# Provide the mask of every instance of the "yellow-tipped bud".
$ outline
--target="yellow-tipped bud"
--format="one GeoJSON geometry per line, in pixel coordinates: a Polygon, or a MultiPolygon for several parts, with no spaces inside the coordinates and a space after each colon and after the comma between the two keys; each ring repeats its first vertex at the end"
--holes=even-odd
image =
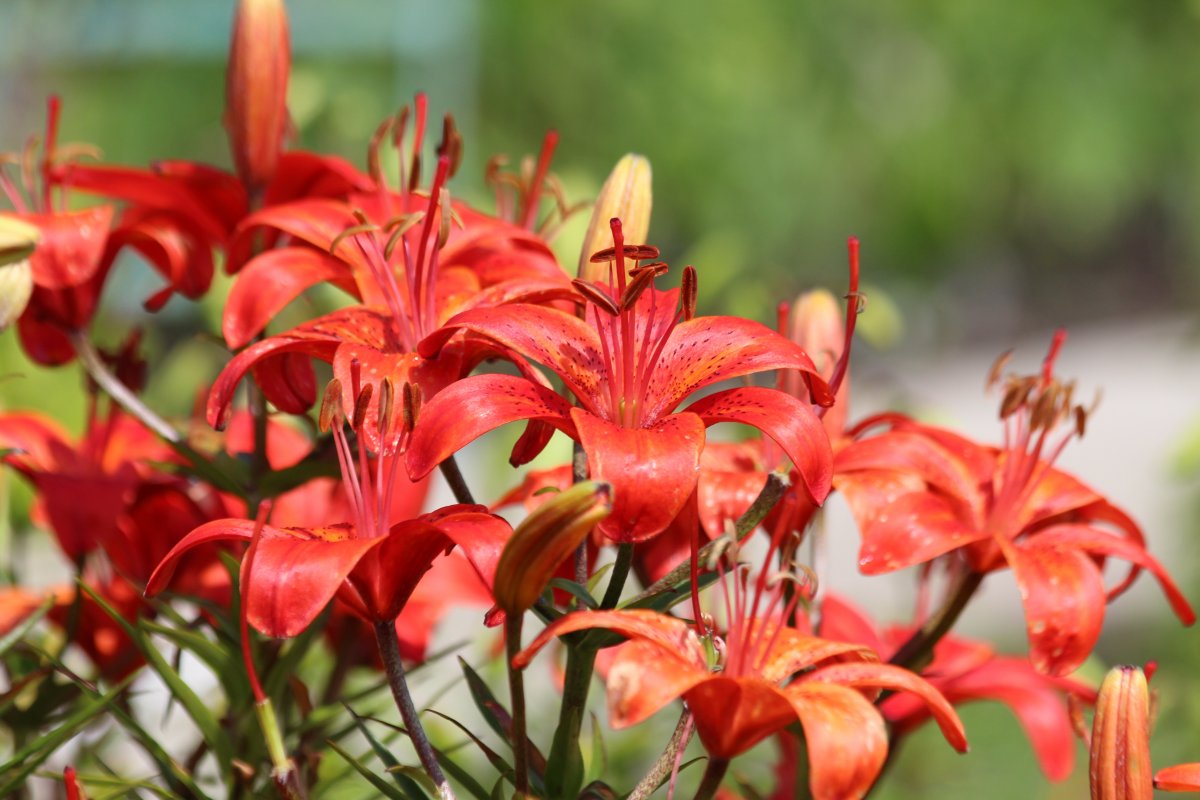
{"type": "Polygon", "coordinates": [[[32,269],[29,259],[35,248],[39,237],[38,228],[12,217],[0,217],[0,331],[4,330],[21,315],[29,302],[34,284],[32,269]]]}
{"type": "Polygon", "coordinates": [[[494,593],[497,605],[510,615],[519,615],[533,605],[560,565],[585,539],[595,526],[611,512],[611,488],[606,482],[586,481],[571,486],[537,508],[518,526],[504,548],[497,566],[494,583],[494,593]]]}
{"type": "Polygon", "coordinates": [[[1109,671],[1100,689],[1094,719],[1090,748],[1089,769],[1092,800],[1149,800],[1153,797],[1152,774],[1149,749],[1150,701],[1147,681],[1141,667],[1119,666],[1109,671]]]}
{"type": "Polygon", "coordinates": [[[608,266],[590,263],[591,254],[613,245],[609,222],[613,217],[621,218],[627,242],[638,243],[647,241],[652,205],[652,173],[650,163],[644,156],[628,154],[621,158],[606,180],[597,198],[583,243],[577,277],[586,281],[604,283],[608,278],[608,266]]]}

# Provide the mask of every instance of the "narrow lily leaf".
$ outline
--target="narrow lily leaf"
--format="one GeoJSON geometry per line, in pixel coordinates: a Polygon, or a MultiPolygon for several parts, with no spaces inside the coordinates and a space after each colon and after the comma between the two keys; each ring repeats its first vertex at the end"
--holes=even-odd
{"type": "Polygon", "coordinates": [[[513,767],[501,756],[489,747],[463,725],[454,719],[431,709],[430,712],[448,721],[469,737],[493,767],[511,782],[515,784],[515,773],[513,767]]]}
{"type": "Polygon", "coordinates": [[[607,752],[603,735],[598,718],[595,713],[589,712],[591,721],[592,749],[588,773],[590,779],[589,786],[608,772],[608,765],[607,752]]]}
{"type": "MultiPolygon", "coordinates": [[[[221,681],[227,692],[241,688],[242,693],[248,695],[248,688],[245,684],[242,662],[229,651],[210,640],[199,632],[166,625],[150,620],[143,620],[141,624],[148,631],[166,638],[179,648],[190,652],[207,665],[221,681]]],[[[246,699],[230,696],[231,705],[236,705],[239,699],[246,699]]]]}
{"type": "Polygon", "coordinates": [[[0,638],[0,656],[4,655],[15,644],[23,639],[29,632],[56,604],[56,597],[50,596],[17,626],[7,634],[0,638]]]}
{"type": "Polygon", "coordinates": [[[223,732],[217,720],[204,702],[181,677],[149,639],[144,628],[130,624],[97,593],[83,582],[78,585],[115,621],[122,627],[146,659],[148,663],[163,680],[174,698],[182,704],[200,731],[203,738],[216,755],[218,764],[226,776],[231,767],[232,757],[231,743],[223,732]]]}
{"type": "Polygon", "coordinates": [[[420,784],[403,772],[403,767],[395,758],[393,754],[373,735],[361,717],[348,705],[343,704],[354,720],[357,728],[371,746],[377,756],[402,790],[411,796],[424,797],[426,793],[420,784]]]}
{"type": "Polygon", "coordinates": [[[599,607],[599,603],[584,587],[577,583],[563,578],[554,578],[550,580],[549,586],[564,590],[579,600],[586,608],[595,609],[599,607]]]}
{"type": "Polygon", "coordinates": [[[500,703],[480,676],[460,655],[458,659],[466,680],[473,701],[489,726],[496,733],[503,738],[507,738],[507,734],[498,712],[508,718],[508,713],[504,706],[500,703]]]}
{"type": "Polygon", "coordinates": [[[369,782],[380,794],[393,800],[413,800],[413,798],[377,775],[360,761],[332,740],[327,739],[326,743],[344,760],[369,782]]]}
{"type": "Polygon", "coordinates": [[[264,684],[268,695],[272,695],[281,690],[291,676],[295,674],[300,661],[304,656],[319,639],[324,627],[330,611],[326,610],[299,635],[289,640],[282,655],[272,665],[265,677],[264,684]]]}
{"type": "MultiPolygon", "coordinates": [[[[467,792],[479,800],[489,800],[493,796],[475,778],[471,773],[449,758],[444,751],[434,748],[434,752],[439,764],[446,773],[452,778],[467,792]]],[[[501,778],[496,785],[502,785],[505,779],[501,778]]]]}
{"type": "Polygon", "coordinates": [[[0,767],[0,796],[8,796],[16,789],[24,784],[25,779],[58,749],[63,744],[75,735],[118,697],[132,680],[131,675],[123,680],[107,693],[84,703],[52,730],[30,742],[16,752],[10,760],[0,767]]]}

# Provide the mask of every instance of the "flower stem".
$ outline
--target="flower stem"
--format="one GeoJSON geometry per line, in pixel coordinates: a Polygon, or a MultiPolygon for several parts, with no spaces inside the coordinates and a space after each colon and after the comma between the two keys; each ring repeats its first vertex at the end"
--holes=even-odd
{"type": "Polygon", "coordinates": [[[436,755],[424,731],[407,685],[394,622],[375,622],[376,639],[392,693],[406,728],[417,752],[419,760],[437,787],[440,800],[455,800],[455,795],[437,761],[436,755]]]}
{"type": "Polygon", "coordinates": [[[707,764],[701,783],[694,796],[694,800],[711,800],[715,795],[724,777],[729,765],[729,759],[710,757],[707,764]]]}
{"type": "Polygon", "coordinates": [[[88,374],[106,394],[126,411],[170,445],[173,449],[187,460],[198,475],[219,489],[245,497],[245,489],[187,443],[182,434],[146,405],[110,371],[83,331],[74,331],[69,336],[76,353],[88,374]]]}
{"type": "MultiPolygon", "coordinates": [[[[740,541],[757,527],[781,498],[791,483],[788,475],[778,472],[773,472],[768,475],[767,481],[756,499],[737,521],[734,528],[740,541]]],[[[667,592],[690,576],[690,562],[684,562],[625,604],[627,606],[644,601],[667,592]]],[[[714,549],[715,544],[711,542],[699,549],[698,561],[703,564],[714,549]]]]}
{"type": "Polygon", "coordinates": [[[512,744],[515,766],[515,789],[517,798],[524,798],[529,793],[528,756],[528,741],[526,731],[526,720],[523,672],[512,667],[512,661],[520,650],[523,615],[508,615],[505,622],[506,662],[509,682],[512,726],[511,731],[512,744]]]}
{"type": "Polygon", "coordinates": [[[605,594],[601,602],[601,609],[614,609],[619,601],[631,568],[634,552],[634,545],[630,543],[623,543],[618,546],[616,559],[605,594]]]}
{"type": "Polygon", "coordinates": [[[673,734],[662,753],[649,770],[625,800],[645,800],[665,781],[675,768],[679,755],[687,746],[695,729],[691,722],[691,713],[685,709],[673,734]]]}
{"type": "MultiPolygon", "coordinates": [[[[586,453],[579,442],[574,442],[572,464],[572,483],[579,483],[586,480],[588,474],[587,459],[586,453]]],[[[588,544],[586,539],[577,547],[574,557],[574,566],[575,582],[581,585],[586,585],[588,580],[587,549],[588,544]]]]}
{"type": "Polygon", "coordinates": [[[172,444],[181,443],[183,436],[154,411],[147,406],[109,370],[90,341],[82,330],[76,330],[69,334],[74,349],[82,364],[89,375],[104,391],[128,413],[136,418],[164,440],[172,444]]]}
{"type": "Polygon", "coordinates": [[[951,629],[980,585],[985,573],[969,570],[964,573],[941,609],[925,622],[895,653],[890,660],[891,664],[918,671],[928,664],[932,657],[934,647],[951,629]]]}
{"type": "Polygon", "coordinates": [[[453,455],[441,462],[440,469],[457,501],[463,504],[476,504],[473,496],[469,489],[453,455]]]}

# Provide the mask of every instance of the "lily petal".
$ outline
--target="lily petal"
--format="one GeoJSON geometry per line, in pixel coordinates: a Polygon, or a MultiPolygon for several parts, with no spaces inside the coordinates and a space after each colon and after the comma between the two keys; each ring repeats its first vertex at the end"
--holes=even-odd
{"type": "Polygon", "coordinates": [[[801,347],[759,323],[735,317],[699,317],[679,324],[672,331],[652,373],[642,417],[650,419],[671,411],[698,389],[727,379],[769,370],[795,369],[804,372],[814,391],[814,399],[823,406],[833,402],[833,398],[810,358],[801,347]]]}
{"type": "Polygon", "coordinates": [[[607,703],[612,727],[619,729],[636,724],[646,719],[700,683],[710,679],[710,674],[693,663],[656,644],[641,640],[631,640],[616,648],[616,653],[606,675],[607,703]]]}
{"type": "Polygon", "coordinates": [[[604,535],[617,542],[636,542],[645,540],[666,529],[696,488],[701,454],[705,442],[704,423],[698,415],[688,413],[672,414],[649,428],[627,428],[619,427],[580,408],[571,408],[570,414],[588,459],[589,472],[592,479],[608,482],[613,486],[613,512],[597,527],[604,535]]]}
{"type": "Polygon", "coordinates": [[[421,478],[448,457],[478,437],[509,422],[530,419],[544,420],[570,436],[576,435],[570,416],[571,406],[553,391],[522,378],[509,375],[490,374],[474,376],[455,382],[434,396],[421,408],[407,453],[407,469],[414,480],[421,478]]]}
{"type": "Polygon", "coordinates": [[[760,387],[741,387],[708,395],[689,406],[685,411],[699,415],[707,426],[720,422],[739,422],[757,428],[776,442],[792,462],[804,480],[806,491],[815,503],[822,503],[830,489],[833,470],[833,457],[830,443],[824,427],[810,405],[777,390],[760,387]]]}
{"type": "Polygon", "coordinates": [[[1168,767],[1160,770],[1154,775],[1154,784],[1157,789],[1170,792],[1193,792],[1200,791],[1200,763],[1188,763],[1168,767]]]}
{"type": "Polygon", "coordinates": [[[1012,569],[1022,596],[1033,664],[1041,672],[1053,675],[1068,674],[1083,663],[1098,639],[1104,615],[1105,597],[1103,579],[1097,566],[1082,549],[1043,543],[1038,536],[1028,541],[1013,543],[996,536],[1005,558],[1012,569]]]}
{"type": "Polygon", "coordinates": [[[694,665],[696,669],[708,674],[707,658],[690,625],[679,619],[641,608],[615,611],[581,611],[567,614],[548,626],[523,650],[512,659],[512,666],[518,669],[524,669],[542,648],[556,637],[577,631],[601,628],[621,634],[630,639],[647,642],[694,665]]]}
{"type": "MultiPolygon", "coordinates": [[[[258,630],[269,636],[292,637],[303,631],[330,601],[364,555],[383,541],[383,537],[351,539],[349,526],[340,525],[314,529],[264,527],[253,562],[254,575],[242,575],[243,585],[249,587],[246,598],[248,621],[258,630]]],[[[192,531],[171,550],[151,575],[145,592],[151,596],[166,589],[182,556],[193,548],[206,544],[229,541],[251,541],[256,522],[248,520],[223,519],[208,523],[192,531]]]]}
{"type": "Polygon", "coordinates": [[[344,262],[317,250],[295,247],[287,247],[266,251],[248,263],[234,284],[227,299],[222,320],[222,332],[230,349],[238,349],[247,344],[264,329],[271,319],[306,289],[323,282],[335,282],[346,292],[354,293],[353,284],[347,282],[349,271],[344,262]]]}
{"type": "Polygon", "coordinates": [[[855,800],[864,796],[876,780],[887,756],[887,740],[883,719],[873,705],[857,691],[843,686],[813,681],[804,681],[791,684],[783,690],[803,728],[810,767],[810,790],[814,800],[855,800]]]}
{"type": "Polygon", "coordinates": [[[772,684],[756,678],[737,678],[715,675],[699,683],[685,694],[685,700],[692,711],[697,733],[709,755],[716,758],[730,758],[748,750],[763,739],[794,721],[797,715],[790,697],[772,684]]]}

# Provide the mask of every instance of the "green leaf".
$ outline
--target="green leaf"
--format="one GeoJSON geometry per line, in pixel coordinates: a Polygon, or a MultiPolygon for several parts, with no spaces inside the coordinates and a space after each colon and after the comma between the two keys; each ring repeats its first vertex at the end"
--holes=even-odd
{"type": "Polygon", "coordinates": [[[237,706],[249,698],[249,690],[241,660],[233,653],[212,641],[198,631],[170,626],[151,620],[144,620],[140,623],[145,630],[160,635],[182,650],[190,652],[209,667],[220,680],[229,696],[230,706],[237,706]]]}
{"type": "Polygon", "coordinates": [[[507,730],[501,719],[508,719],[509,715],[506,709],[495,697],[487,685],[478,674],[460,655],[458,660],[467,681],[469,691],[474,702],[488,724],[499,736],[507,740],[507,730]]]}
{"type": "MultiPolygon", "coordinates": [[[[423,787],[402,771],[404,769],[389,750],[380,743],[367,727],[363,719],[348,705],[343,704],[354,720],[357,728],[366,739],[389,773],[391,773],[402,791],[406,792],[412,796],[425,797],[427,793],[423,791],[423,787]]],[[[433,788],[433,795],[437,794],[436,785],[430,781],[429,788],[433,788]]],[[[423,772],[421,774],[425,779],[430,780],[423,772]]]]}
{"type": "Polygon", "coordinates": [[[123,628],[154,670],[163,680],[172,694],[183,706],[196,725],[205,741],[214,752],[218,766],[222,771],[223,776],[227,778],[232,767],[232,751],[230,742],[212,713],[200,698],[175,670],[149,639],[141,620],[135,628],[117,612],[97,593],[81,581],[79,586],[115,621],[123,628]]]}
{"type": "Polygon", "coordinates": [[[4,655],[14,645],[25,637],[28,633],[54,606],[57,598],[50,596],[16,627],[0,639],[0,656],[4,655]]]}
{"type": "Polygon", "coordinates": [[[593,713],[588,712],[591,719],[592,737],[592,749],[588,773],[595,780],[607,774],[607,753],[603,733],[597,716],[593,713]]]}
{"type": "Polygon", "coordinates": [[[578,800],[618,800],[619,796],[610,786],[603,782],[598,780],[590,783],[584,787],[578,796],[578,800]]]}
{"type": "Polygon", "coordinates": [[[83,702],[75,711],[59,723],[51,730],[20,748],[6,764],[0,766],[0,796],[8,796],[17,788],[23,785],[27,777],[33,772],[63,744],[94,720],[96,716],[114,701],[133,679],[132,675],[125,678],[106,694],[83,702]]]}
{"type": "Polygon", "coordinates": [[[557,577],[550,580],[549,586],[560,589],[569,593],[579,600],[583,605],[590,609],[598,609],[599,603],[588,591],[588,590],[576,582],[557,577]]]}
{"type": "Polygon", "coordinates": [[[340,756],[365,778],[379,792],[383,795],[394,800],[411,800],[413,799],[391,783],[384,780],[376,774],[332,740],[326,739],[327,744],[340,756]]]}
{"type": "Polygon", "coordinates": [[[296,488],[314,479],[323,477],[336,478],[340,477],[340,471],[337,462],[326,458],[311,455],[296,464],[285,469],[270,472],[263,476],[259,486],[259,492],[265,498],[272,498],[296,488]]]}

